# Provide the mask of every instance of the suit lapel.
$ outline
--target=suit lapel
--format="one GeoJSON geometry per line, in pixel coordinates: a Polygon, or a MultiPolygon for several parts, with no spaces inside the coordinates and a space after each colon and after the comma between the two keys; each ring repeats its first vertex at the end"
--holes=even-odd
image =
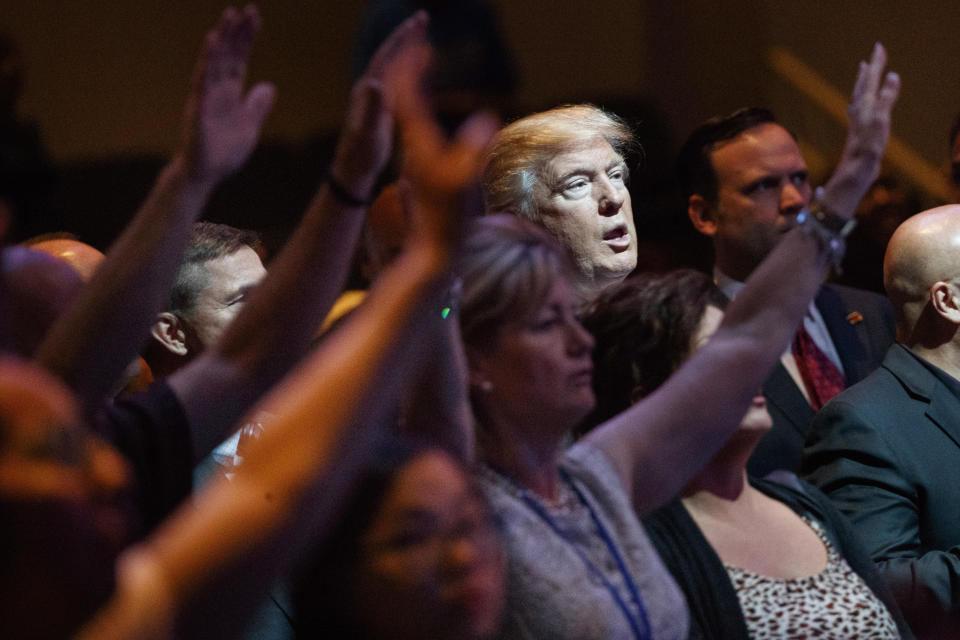
{"type": "Polygon", "coordinates": [[[952,440],[960,448],[960,400],[940,379],[900,345],[895,345],[890,351],[882,364],[902,382],[914,396],[929,402],[924,414],[952,440]]]}
{"type": "Polygon", "coordinates": [[[860,370],[866,365],[867,355],[863,341],[858,335],[857,325],[852,324],[847,318],[849,311],[843,297],[826,285],[821,287],[815,299],[815,304],[825,324],[840,358],[848,386],[865,377],[868,372],[860,370]]]}
{"type": "Polygon", "coordinates": [[[805,437],[810,423],[815,414],[794,381],[782,364],[779,360],[774,369],[765,381],[762,390],[765,397],[770,404],[776,406],[789,421],[795,430],[805,437]]]}

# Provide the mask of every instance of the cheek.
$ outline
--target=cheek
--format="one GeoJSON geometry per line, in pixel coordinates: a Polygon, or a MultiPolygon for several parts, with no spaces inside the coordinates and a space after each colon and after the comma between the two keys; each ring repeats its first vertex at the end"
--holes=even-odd
{"type": "Polygon", "coordinates": [[[365,625],[387,638],[399,629],[407,629],[397,635],[401,637],[411,636],[408,628],[429,627],[434,624],[432,617],[439,608],[438,579],[429,567],[417,566],[398,557],[377,559],[361,570],[354,583],[354,601],[357,614],[365,625]]]}
{"type": "Polygon", "coordinates": [[[576,255],[581,255],[588,252],[593,244],[592,240],[596,235],[596,220],[595,205],[591,205],[584,200],[571,203],[561,209],[554,209],[551,214],[542,218],[544,227],[557,238],[576,255]]]}
{"type": "Polygon", "coordinates": [[[221,308],[214,310],[206,310],[202,313],[197,315],[194,327],[198,336],[206,347],[212,346],[218,341],[237,314],[239,310],[240,304],[228,307],[221,308]]]}
{"type": "Polygon", "coordinates": [[[365,572],[364,580],[374,592],[380,593],[383,597],[404,600],[418,599],[429,593],[438,569],[420,558],[410,557],[402,553],[390,553],[374,559],[368,566],[365,572]]]}

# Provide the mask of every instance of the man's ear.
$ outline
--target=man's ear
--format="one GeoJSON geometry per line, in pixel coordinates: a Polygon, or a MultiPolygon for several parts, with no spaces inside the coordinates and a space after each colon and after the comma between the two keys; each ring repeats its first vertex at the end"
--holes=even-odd
{"type": "Polygon", "coordinates": [[[960,290],[957,285],[951,282],[943,281],[937,281],[931,287],[929,292],[931,305],[938,315],[955,325],[960,325],[960,290]]]}
{"type": "Polygon", "coordinates": [[[688,200],[688,215],[694,227],[701,233],[708,236],[714,236],[717,231],[717,224],[714,208],[708,203],[704,197],[699,194],[692,194],[688,200]]]}
{"type": "Polygon", "coordinates": [[[161,312],[151,329],[151,336],[172,353],[179,356],[186,356],[189,351],[187,341],[187,328],[184,321],[174,313],[168,312],[161,312]]]}

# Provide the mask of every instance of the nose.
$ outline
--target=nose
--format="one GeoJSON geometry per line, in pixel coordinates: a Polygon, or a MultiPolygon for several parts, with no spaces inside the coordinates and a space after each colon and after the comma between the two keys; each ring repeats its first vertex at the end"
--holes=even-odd
{"type": "Polygon", "coordinates": [[[461,537],[449,542],[446,548],[445,559],[445,566],[448,572],[455,574],[469,569],[475,565],[483,555],[478,547],[476,542],[467,537],[461,537]]]}
{"type": "Polygon", "coordinates": [[[606,216],[612,216],[618,213],[623,205],[625,197],[624,192],[625,190],[612,182],[609,177],[603,176],[599,181],[600,194],[598,200],[598,209],[600,214],[606,216]]]}
{"type": "Polygon", "coordinates": [[[796,215],[807,205],[807,200],[804,195],[801,188],[789,181],[781,190],[780,197],[780,213],[785,216],[796,215]]]}
{"type": "Polygon", "coordinates": [[[584,352],[591,353],[594,347],[595,341],[591,333],[585,329],[578,319],[572,318],[569,322],[569,329],[568,346],[569,350],[572,355],[582,355],[584,352]]]}

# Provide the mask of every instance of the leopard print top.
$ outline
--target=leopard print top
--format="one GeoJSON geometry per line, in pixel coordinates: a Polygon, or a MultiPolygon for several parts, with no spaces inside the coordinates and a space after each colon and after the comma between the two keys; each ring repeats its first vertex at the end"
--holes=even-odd
{"type": "Polygon", "coordinates": [[[750,636],[754,640],[799,640],[812,638],[884,640],[900,638],[895,622],[885,606],[832,546],[819,523],[802,518],[816,533],[827,549],[828,559],[826,568],[816,575],[793,579],[780,579],[759,575],[743,569],[724,565],[736,591],[750,636]]]}

